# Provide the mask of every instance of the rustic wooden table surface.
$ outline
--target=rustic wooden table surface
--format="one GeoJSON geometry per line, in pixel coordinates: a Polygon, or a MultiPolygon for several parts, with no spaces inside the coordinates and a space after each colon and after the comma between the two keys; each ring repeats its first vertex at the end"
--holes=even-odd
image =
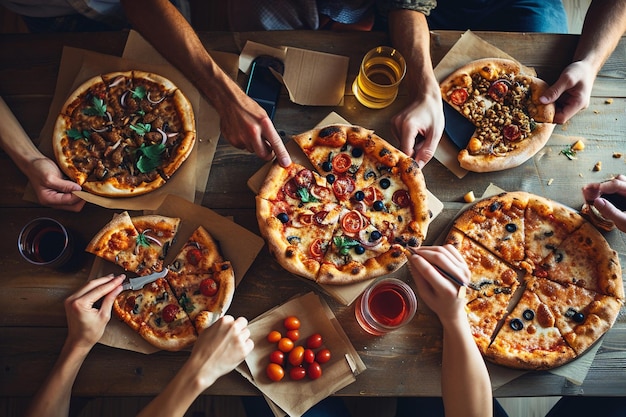
{"type": "MultiPolygon", "coordinates": [[[[15,245],[21,226],[34,217],[54,216],[87,241],[110,217],[112,211],[89,204],[79,215],[46,208],[22,200],[26,179],[6,155],[0,152],[0,219],[4,236],[0,243],[0,396],[32,396],[54,363],[67,332],[62,300],[84,283],[94,258],[86,254],[75,267],[61,271],[35,267],[22,260],[15,245]]],[[[430,226],[427,245],[436,241],[462,206],[462,195],[471,190],[480,196],[491,182],[506,190],[522,190],[549,197],[578,209],[582,203],[580,188],[588,182],[604,180],[615,174],[626,172],[626,157],[613,158],[613,152],[626,152],[626,38],[621,41],[595,83],[590,106],[564,126],[557,126],[549,145],[519,168],[492,174],[469,174],[460,180],[435,159],[423,169],[428,187],[444,204],[444,210],[430,226]],[[573,162],[558,153],[576,137],[583,137],[587,146],[573,162]],[[591,171],[597,160],[603,163],[601,172],[591,171]]],[[[361,330],[354,318],[354,306],[343,306],[327,296],[327,300],[368,368],[338,395],[373,396],[440,395],[441,327],[433,314],[423,309],[408,326],[384,337],[372,337],[361,330]]],[[[36,144],[53,96],[63,47],[70,46],[120,56],[128,33],[0,36],[0,93],[36,144]]],[[[185,352],[148,355],[97,345],[84,363],[73,390],[76,396],[100,396],[153,395],[161,391],[189,355],[185,352]]],[[[495,390],[495,396],[598,395],[624,395],[626,391],[626,318],[623,313],[605,337],[582,386],[548,372],[530,372],[495,390]]],[[[263,165],[263,161],[220,141],[202,203],[258,234],[254,211],[254,195],[246,185],[247,179],[263,165]]],[[[384,33],[349,33],[266,32],[260,33],[200,33],[208,49],[238,53],[248,39],[274,46],[286,45],[350,56],[348,83],[356,76],[360,59],[369,48],[389,42],[384,33]]],[[[283,271],[264,247],[239,286],[229,313],[253,318],[296,295],[317,288],[283,271]]],[[[276,128],[286,137],[312,127],[333,110],[349,121],[373,129],[392,142],[389,120],[408,98],[403,93],[391,107],[381,110],[367,110],[354,99],[348,85],[343,107],[307,107],[291,104],[285,93],[281,98],[275,119],[276,128]]],[[[577,40],[577,35],[522,34],[477,32],[479,36],[536,70],[539,76],[551,84],[572,56],[577,40]]],[[[235,372],[220,379],[207,393],[225,395],[257,395],[256,389],[235,372]]],[[[435,66],[460,36],[460,32],[437,32],[432,34],[432,53],[435,66]]],[[[626,235],[614,231],[606,236],[626,266],[626,235]]]]}

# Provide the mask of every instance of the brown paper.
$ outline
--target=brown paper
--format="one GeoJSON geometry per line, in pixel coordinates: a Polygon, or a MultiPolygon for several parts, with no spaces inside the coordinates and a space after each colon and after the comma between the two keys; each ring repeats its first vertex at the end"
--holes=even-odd
{"type": "MultiPolygon", "coordinates": [[[[450,74],[458,68],[474,60],[485,58],[501,58],[510,59],[516,61],[516,59],[494,46],[485,41],[468,30],[461,37],[448,52],[434,69],[436,79],[440,83],[450,74]]],[[[459,178],[463,178],[468,171],[460,167],[457,157],[459,150],[444,132],[436,151],[434,157],[451,171],[459,178]]],[[[528,74],[535,74],[534,70],[530,68],[522,66],[528,74]]]]}
{"type": "MultiPolygon", "coordinates": [[[[356,299],[374,280],[373,279],[346,285],[318,285],[322,290],[344,305],[351,305],[356,299]]],[[[248,187],[257,195],[266,177],[273,162],[269,162],[256,172],[248,181],[248,187]]],[[[285,145],[294,162],[314,170],[310,162],[306,156],[294,141],[288,141],[285,145]]],[[[443,203],[427,190],[427,204],[432,214],[431,221],[439,215],[443,209],[443,203]]],[[[332,112],[316,125],[318,127],[333,124],[351,124],[336,113],[332,112]]],[[[385,276],[391,276],[401,274],[400,270],[385,276]]]]}
{"type": "MultiPolygon", "coordinates": [[[[64,47],[55,92],[48,117],[40,136],[40,151],[55,161],[52,149],[51,137],[57,115],[69,94],[80,84],[95,75],[120,70],[139,69],[160,74],[171,80],[190,99],[196,118],[197,141],[190,156],[172,178],[162,187],[150,193],[141,196],[126,198],[106,198],[83,192],[75,192],[82,198],[91,203],[114,209],[141,210],[145,209],[154,210],[168,194],[178,195],[190,201],[196,201],[201,199],[207,183],[211,165],[219,137],[219,118],[217,114],[196,89],[179,71],[169,64],[146,42],[137,34],[131,31],[124,56],[132,56],[132,60],[97,53],[69,47],[64,47]]],[[[237,55],[220,53],[216,57],[222,67],[227,68],[230,75],[237,73],[237,55]]],[[[26,190],[24,199],[31,201],[38,201],[30,185],[26,190]]]]}
{"type": "MultiPolygon", "coordinates": [[[[263,239],[228,219],[205,207],[194,204],[178,196],[167,195],[161,205],[153,213],[171,217],[180,217],[181,221],[176,239],[165,258],[164,264],[167,265],[173,261],[195,229],[199,226],[203,226],[218,243],[223,258],[231,262],[235,276],[236,287],[240,283],[243,277],[255,259],[264,244],[263,239]]],[[[110,346],[145,353],[152,353],[158,350],[134,332],[123,322],[112,319],[108,324],[100,343],[110,346]]],[[[96,256],[89,275],[89,280],[110,273],[122,273],[121,268],[96,256]]],[[[238,296],[235,290],[234,298],[238,296]]],[[[126,276],[132,276],[131,272],[126,276]]]]}
{"type": "Polygon", "coordinates": [[[259,55],[270,55],[283,61],[285,67],[283,76],[280,77],[288,92],[292,102],[302,105],[317,106],[336,106],[342,102],[344,95],[349,61],[348,57],[303,49],[288,47],[275,48],[253,42],[249,40],[244,47],[240,56],[239,67],[242,72],[249,73],[252,61],[259,55]],[[320,88],[321,84],[325,88],[320,88]]]}
{"type": "MultiPolygon", "coordinates": [[[[367,369],[328,305],[315,293],[311,292],[293,299],[265,313],[251,321],[248,327],[255,347],[251,354],[236,369],[262,392],[269,401],[290,416],[299,416],[323,399],[333,394],[356,380],[355,376],[367,369]],[[322,376],[316,380],[305,379],[298,381],[289,380],[288,374],[279,382],[271,382],[264,373],[269,360],[270,353],[276,349],[276,345],[267,341],[266,337],[270,331],[277,330],[284,334],[283,319],[292,315],[297,316],[301,321],[299,345],[303,343],[307,337],[315,333],[321,334],[323,338],[323,345],[331,351],[332,356],[330,361],[322,365],[322,376]]],[[[284,415],[275,410],[276,415],[284,415]]]]}

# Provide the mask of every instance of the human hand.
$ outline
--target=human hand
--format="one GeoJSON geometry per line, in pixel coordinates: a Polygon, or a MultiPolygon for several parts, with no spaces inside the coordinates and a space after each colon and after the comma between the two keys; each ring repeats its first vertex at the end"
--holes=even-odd
{"type": "Polygon", "coordinates": [[[205,389],[211,385],[220,377],[233,370],[252,351],[254,344],[250,337],[250,332],[247,326],[247,321],[243,316],[236,319],[227,314],[202,332],[195,343],[190,357],[186,365],[186,371],[195,374],[201,387],[205,389]]]}
{"type": "Polygon", "coordinates": [[[66,299],[64,303],[68,325],[68,343],[82,349],[89,350],[100,340],[109,321],[114,300],[122,290],[122,283],[125,278],[124,274],[116,276],[109,274],[109,275],[91,280],[84,286],[66,299]],[[103,299],[100,308],[95,308],[94,305],[99,299],[103,299]]]}
{"type": "Polygon", "coordinates": [[[438,267],[453,275],[463,282],[470,282],[470,272],[462,256],[454,246],[447,244],[443,246],[421,247],[417,248],[409,258],[409,267],[421,299],[435,312],[442,322],[455,319],[464,314],[465,297],[458,298],[459,287],[439,272],[438,267]]]}
{"type": "Polygon", "coordinates": [[[25,173],[28,177],[40,203],[51,207],[70,211],[79,212],[85,205],[86,202],[71,192],[81,190],[81,187],[75,182],[64,179],[63,175],[56,164],[48,158],[42,157],[34,160],[27,166],[25,173]]]}
{"type": "Polygon", "coordinates": [[[223,107],[219,108],[221,131],[224,137],[235,147],[239,149],[246,149],[249,153],[254,153],[263,160],[269,161],[275,156],[281,166],[286,167],[291,164],[291,159],[280,136],[277,132],[271,120],[264,109],[260,107],[257,103],[239,89],[236,99],[221,103],[223,107]]]}
{"type": "Polygon", "coordinates": [[[417,98],[406,107],[399,113],[392,118],[392,132],[396,138],[400,143],[400,150],[412,157],[416,160],[420,168],[430,161],[434,155],[435,151],[443,133],[444,127],[444,118],[442,101],[439,89],[437,85],[435,89],[431,89],[432,93],[425,94],[421,97],[417,98]]]}
{"type": "Polygon", "coordinates": [[[597,183],[591,183],[584,186],[582,190],[586,202],[593,202],[593,206],[598,210],[603,217],[614,222],[617,228],[626,233],[626,211],[622,211],[614,206],[612,203],[601,196],[607,194],[618,194],[626,198],[626,176],[621,174],[608,181],[597,183]]]}
{"type": "Polygon", "coordinates": [[[540,98],[540,102],[544,104],[555,103],[556,109],[554,120],[555,123],[562,124],[566,122],[580,110],[585,109],[589,106],[591,93],[595,77],[595,72],[589,64],[584,61],[578,61],[572,63],[565,68],[556,82],[546,90],[540,98]]]}

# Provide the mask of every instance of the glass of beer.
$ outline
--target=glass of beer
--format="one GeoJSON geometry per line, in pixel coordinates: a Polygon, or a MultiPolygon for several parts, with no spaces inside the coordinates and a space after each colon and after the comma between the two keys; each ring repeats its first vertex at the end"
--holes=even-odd
{"type": "Polygon", "coordinates": [[[354,94],[358,101],[365,106],[374,109],[380,109],[388,106],[394,101],[398,93],[399,86],[406,73],[406,63],[404,58],[396,49],[386,46],[378,46],[367,53],[364,57],[361,64],[359,73],[354,82],[352,88],[354,94]]]}
{"type": "Polygon", "coordinates": [[[56,268],[65,265],[72,257],[74,247],[72,237],[66,228],[61,223],[51,218],[43,217],[32,220],[23,227],[18,238],[18,249],[23,258],[32,264],[56,268]]]}
{"type": "Polygon", "coordinates": [[[355,305],[355,314],[357,321],[366,332],[375,335],[383,335],[400,327],[412,320],[417,310],[417,300],[414,291],[404,282],[395,278],[383,278],[376,281],[366,289],[357,301],[355,305]]]}

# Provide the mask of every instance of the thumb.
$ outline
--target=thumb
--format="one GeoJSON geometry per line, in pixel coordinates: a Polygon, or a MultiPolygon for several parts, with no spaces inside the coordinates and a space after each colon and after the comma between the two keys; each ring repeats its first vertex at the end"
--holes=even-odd
{"type": "Polygon", "coordinates": [[[559,78],[553,85],[546,89],[540,97],[539,100],[542,104],[548,104],[556,102],[559,97],[570,87],[564,77],[560,76],[559,78]]]}
{"type": "Polygon", "coordinates": [[[605,199],[600,197],[594,201],[594,206],[600,213],[604,217],[614,222],[617,228],[622,231],[626,232],[626,213],[619,210],[615,206],[605,199]]]}
{"type": "Polygon", "coordinates": [[[82,189],[80,185],[72,181],[57,177],[53,177],[49,178],[49,187],[61,193],[70,193],[73,191],[79,191],[82,189]]]}

